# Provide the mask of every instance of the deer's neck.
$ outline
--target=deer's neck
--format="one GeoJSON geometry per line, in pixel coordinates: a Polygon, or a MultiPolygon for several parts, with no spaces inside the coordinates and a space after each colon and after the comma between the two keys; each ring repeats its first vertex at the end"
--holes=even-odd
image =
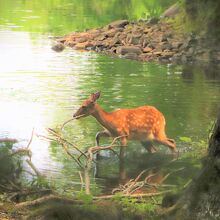
{"type": "Polygon", "coordinates": [[[95,110],[92,114],[93,118],[94,116],[98,122],[104,127],[108,130],[111,131],[113,127],[112,120],[111,113],[104,111],[96,102],[95,106],[95,110]]]}

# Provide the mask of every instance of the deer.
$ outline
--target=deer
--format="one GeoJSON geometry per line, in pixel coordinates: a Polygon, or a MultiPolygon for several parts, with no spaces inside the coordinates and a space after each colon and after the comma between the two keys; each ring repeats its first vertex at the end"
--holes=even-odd
{"type": "Polygon", "coordinates": [[[111,112],[106,112],[97,102],[101,94],[100,92],[96,92],[91,94],[88,99],[85,100],[79,108],[73,115],[73,119],[74,118],[78,119],[83,117],[92,116],[104,127],[104,130],[97,133],[95,138],[96,146],[99,146],[101,137],[110,137],[115,138],[120,137],[121,148],[120,149],[120,158],[124,158],[124,150],[127,145],[129,140],[136,140],[140,141],[142,145],[146,148],[149,153],[153,153],[157,151],[153,144],[155,142],[166,146],[170,149],[172,153],[176,153],[176,144],[174,140],[167,137],[165,131],[165,119],[163,114],[153,106],[142,106],[130,109],[121,109],[115,110],[111,112]]]}

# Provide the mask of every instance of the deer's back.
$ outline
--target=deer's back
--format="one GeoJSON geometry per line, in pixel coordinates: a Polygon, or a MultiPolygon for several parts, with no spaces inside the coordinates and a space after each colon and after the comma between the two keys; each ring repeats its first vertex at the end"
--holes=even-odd
{"type": "Polygon", "coordinates": [[[138,108],[130,109],[120,109],[112,113],[113,118],[115,126],[118,135],[122,135],[124,134],[128,135],[128,138],[133,139],[143,140],[146,139],[153,139],[157,137],[159,135],[164,132],[165,122],[165,120],[163,114],[153,106],[143,106],[138,108]]]}

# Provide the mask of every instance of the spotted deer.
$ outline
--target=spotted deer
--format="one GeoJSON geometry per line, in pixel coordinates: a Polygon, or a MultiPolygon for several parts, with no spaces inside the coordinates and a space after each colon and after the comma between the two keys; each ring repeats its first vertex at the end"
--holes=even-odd
{"type": "Polygon", "coordinates": [[[162,113],[153,106],[143,106],[131,109],[122,109],[116,110],[112,112],[108,112],[104,111],[96,101],[100,98],[100,92],[95,93],[91,94],[89,98],[83,102],[79,109],[74,113],[73,117],[77,118],[86,117],[90,115],[96,118],[96,119],[104,128],[104,130],[97,133],[96,136],[96,145],[99,146],[100,141],[100,137],[117,137],[121,136],[120,140],[121,144],[120,156],[123,157],[124,153],[124,146],[127,146],[128,140],[136,140],[140,141],[143,146],[151,153],[155,152],[157,150],[153,145],[153,141],[164,145],[168,147],[172,152],[176,152],[176,145],[174,140],[166,137],[165,130],[165,119],[162,113]]]}

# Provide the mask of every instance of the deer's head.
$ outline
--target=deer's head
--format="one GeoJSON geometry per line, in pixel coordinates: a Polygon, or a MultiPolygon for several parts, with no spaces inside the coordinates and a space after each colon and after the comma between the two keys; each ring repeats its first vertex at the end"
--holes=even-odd
{"type": "Polygon", "coordinates": [[[92,114],[95,110],[95,108],[94,110],[96,100],[100,97],[100,92],[95,92],[97,93],[92,93],[89,98],[84,101],[80,107],[75,113],[74,115],[73,113],[73,117],[77,119],[79,118],[88,116],[92,114]]]}

